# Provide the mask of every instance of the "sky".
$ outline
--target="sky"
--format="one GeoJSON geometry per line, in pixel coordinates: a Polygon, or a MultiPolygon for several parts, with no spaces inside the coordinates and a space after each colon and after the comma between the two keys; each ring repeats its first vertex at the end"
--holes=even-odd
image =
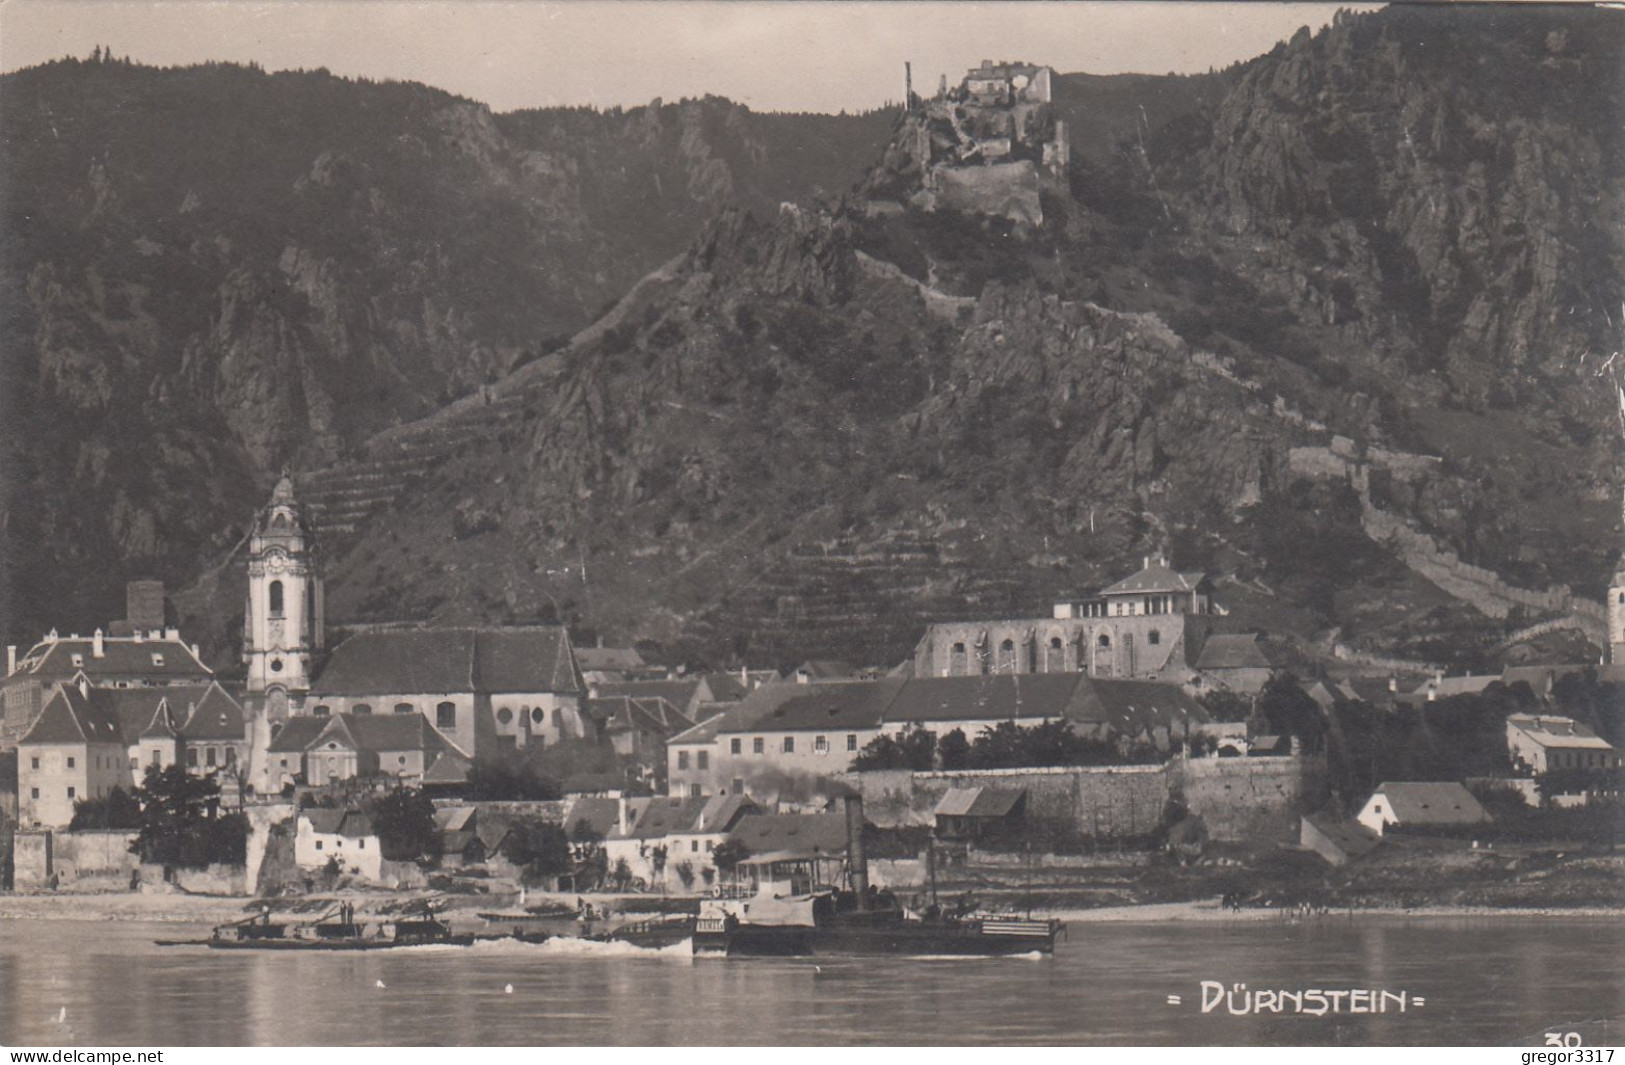
{"type": "Polygon", "coordinates": [[[337,75],[420,81],[488,104],[496,111],[559,105],[629,106],[710,93],[762,110],[833,112],[874,108],[903,98],[903,61],[912,61],[916,90],[932,91],[941,72],[953,83],[982,58],[1025,59],[1071,73],[1198,72],[1262,54],[1301,26],[1320,27],[1343,5],[1306,3],[1050,2],[1013,3],[831,0],[698,2],[414,0],[3,0],[0,4],[0,70],[9,71],[68,55],[87,56],[97,44],[142,63],[165,66],[209,61],[257,62],[269,70],[325,67],[337,75]]]}

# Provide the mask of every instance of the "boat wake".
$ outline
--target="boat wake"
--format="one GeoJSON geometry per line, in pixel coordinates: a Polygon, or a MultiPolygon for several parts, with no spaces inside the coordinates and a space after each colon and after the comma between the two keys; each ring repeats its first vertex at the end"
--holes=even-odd
{"type": "Polygon", "coordinates": [[[504,956],[525,956],[548,955],[593,957],[692,958],[691,940],[683,940],[660,948],[647,948],[620,941],[608,942],[584,939],[571,936],[560,936],[538,943],[509,939],[480,940],[469,946],[426,944],[400,948],[405,953],[433,953],[452,952],[504,956]]]}

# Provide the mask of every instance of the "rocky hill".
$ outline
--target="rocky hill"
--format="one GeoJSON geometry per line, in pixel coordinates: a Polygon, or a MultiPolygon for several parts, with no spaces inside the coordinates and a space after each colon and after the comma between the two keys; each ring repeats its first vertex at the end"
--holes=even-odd
{"type": "MultiPolygon", "coordinates": [[[[333,617],[362,621],[565,618],[585,634],[657,641],[693,658],[779,660],[835,653],[878,664],[900,659],[929,619],[1043,613],[1050,598],[1112,579],[1152,549],[1216,572],[1234,623],[1288,634],[1307,658],[1340,644],[1370,655],[1469,664],[1521,625],[1575,612],[1559,584],[1596,596],[1619,547],[1613,378],[1596,374],[1619,345],[1617,298],[1625,272],[1618,19],[1579,9],[1453,11],[1399,9],[1346,17],[1222,75],[1138,82],[1059,79],[1056,108],[1092,140],[1039,188],[1042,222],[908,207],[910,119],[868,144],[861,189],[888,189],[887,197],[778,207],[785,170],[750,168],[759,191],[640,269],[657,269],[576,338],[437,414],[361,439],[337,465],[307,460],[300,484],[318,503],[335,552],[329,599],[333,617]]],[[[236,584],[223,578],[186,600],[200,637],[229,639],[236,584]]],[[[601,118],[564,114],[494,119],[504,138],[595,123],[601,118]]],[[[585,216],[637,197],[602,184],[580,192],[585,216]]],[[[585,140],[607,154],[639,136],[631,118],[585,140]]],[[[688,190],[722,188],[684,147],[688,190]]]]}
{"type": "Polygon", "coordinates": [[[643,274],[684,247],[715,212],[734,203],[765,211],[849,185],[889,132],[890,116],[757,115],[719,98],[612,111],[568,110],[495,115],[482,105],[416,84],[355,82],[316,72],[271,74],[232,65],[160,70],[120,62],[64,60],[0,78],[6,105],[3,160],[5,268],[0,293],[7,338],[3,360],[6,548],[0,580],[8,641],[33,638],[43,625],[92,625],[116,612],[121,577],[143,574],[190,580],[201,558],[228,547],[276,470],[326,465],[387,427],[417,418],[541,356],[597,316],[643,274]]]}

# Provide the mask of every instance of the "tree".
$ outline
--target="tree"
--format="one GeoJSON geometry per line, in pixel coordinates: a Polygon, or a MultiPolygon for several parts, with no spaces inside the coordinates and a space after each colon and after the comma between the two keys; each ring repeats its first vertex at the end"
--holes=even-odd
{"type": "Polygon", "coordinates": [[[585,818],[577,820],[570,834],[572,852],[578,882],[590,884],[595,886],[602,883],[608,873],[607,853],[602,845],[603,837],[585,818]]]}
{"type": "Polygon", "coordinates": [[[927,771],[935,767],[936,734],[916,726],[897,737],[881,734],[865,746],[853,760],[852,768],[859,771],[908,769],[918,771],[927,771]]]}
{"type": "Polygon", "coordinates": [[[130,847],[146,861],[171,866],[202,867],[211,864],[242,864],[246,857],[247,821],[242,815],[219,816],[219,785],[214,776],[192,776],[182,766],[175,765],[162,769],[149,766],[135,796],[141,807],[140,833],[130,847]]]}
{"type": "Polygon", "coordinates": [[[1306,750],[1315,751],[1320,749],[1325,729],[1324,718],[1319,706],[1302,688],[1290,673],[1274,675],[1266,682],[1258,697],[1258,710],[1268,721],[1274,734],[1298,737],[1306,750]]]}
{"type": "Polygon", "coordinates": [[[653,878],[656,883],[664,883],[664,873],[668,859],[668,849],[664,844],[654,846],[650,853],[650,859],[653,878]]]}
{"type": "Polygon", "coordinates": [[[530,763],[511,754],[501,755],[485,755],[476,759],[470,768],[467,779],[466,794],[471,801],[553,801],[562,797],[562,792],[557,782],[543,775],[530,763]]]}
{"type": "Polygon", "coordinates": [[[971,745],[962,729],[957,728],[938,738],[936,754],[941,768],[945,770],[958,770],[968,768],[971,749],[971,745]]]}
{"type": "Polygon", "coordinates": [[[139,829],[142,825],[141,804],[132,794],[119,787],[115,787],[103,797],[77,799],[74,804],[74,813],[69,828],[70,832],[88,829],[139,829]]]}
{"type": "Polygon", "coordinates": [[[392,860],[414,861],[424,856],[438,854],[439,839],[432,801],[419,790],[398,787],[371,803],[369,812],[384,857],[392,860]]]}
{"type": "Polygon", "coordinates": [[[712,854],[713,862],[719,871],[732,875],[736,874],[738,866],[752,855],[745,842],[734,839],[726,839],[715,848],[712,854]]]}
{"type": "Polygon", "coordinates": [[[522,868],[521,880],[528,886],[539,884],[572,871],[574,859],[569,839],[562,827],[554,823],[536,820],[515,824],[503,844],[503,855],[522,868]]]}
{"type": "Polygon", "coordinates": [[[695,869],[691,861],[685,859],[677,864],[674,869],[686,892],[692,889],[696,876],[695,869]]]}
{"type": "Polygon", "coordinates": [[[623,857],[616,860],[611,878],[618,891],[625,891],[633,878],[628,861],[623,857]]]}

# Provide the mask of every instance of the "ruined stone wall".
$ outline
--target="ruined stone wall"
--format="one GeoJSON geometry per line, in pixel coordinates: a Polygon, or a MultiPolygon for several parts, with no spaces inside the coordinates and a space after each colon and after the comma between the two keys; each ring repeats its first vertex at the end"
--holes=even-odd
{"type": "Polygon", "coordinates": [[[945,209],[1003,217],[1037,226],[1043,223],[1038,170],[1030,160],[984,166],[936,167],[931,172],[930,186],[924,195],[930,200],[927,209],[945,209]]]}
{"type": "Polygon", "coordinates": [[[1060,672],[1085,672],[1097,678],[1154,678],[1174,671],[1188,676],[1183,654],[1188,627],[1195,615],[1163,614],[1086,618],[1043,618],[955,622],[932,625],[916,648],[915,665],[916,676],[936,676],[1060,672]],[[1001,654],[1001,646],[1007,640],[1014,644],[1013,667],[1001,654]],[[956,643],[965,645],[962,657],[954,650],[956,643]],[[1101,647],[1102,636],[1109,646],[1101,647]]]}

